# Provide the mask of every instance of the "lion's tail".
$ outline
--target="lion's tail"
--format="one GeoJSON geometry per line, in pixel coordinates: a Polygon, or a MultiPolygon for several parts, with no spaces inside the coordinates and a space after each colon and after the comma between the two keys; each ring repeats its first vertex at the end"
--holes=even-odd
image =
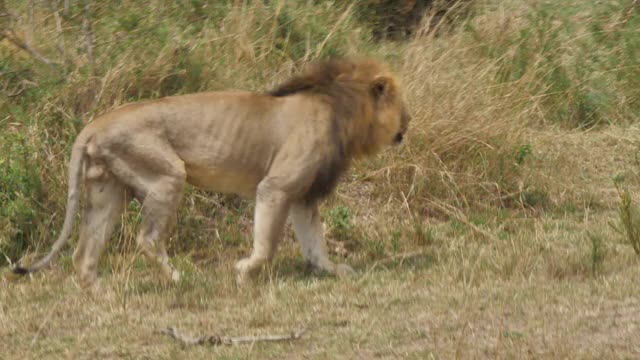
{"type": "Polygon", "coordinates": [[[52,250],[44,258],[28,267],[24,267],[16,266],[13,270],[14,273],[22,275],[35,272],[47,266],[52,261],[63,246],[67,243],[73,228],[75,220],[75,216],[78,210],[80,193],[80,184],[82,173],[82,166],[85,159],[86,147],[83,142],[76,142],[73,147],[69,166],[68,196],[66,212],[63,227],[61,233],[56,241],[53,245],[52,250]]]}

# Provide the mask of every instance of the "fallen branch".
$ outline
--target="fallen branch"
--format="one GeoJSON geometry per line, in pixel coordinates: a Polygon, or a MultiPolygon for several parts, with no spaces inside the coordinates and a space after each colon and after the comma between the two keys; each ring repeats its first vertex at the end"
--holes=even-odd
{"type": "Polygon", "coordinates": [[[18,37],[12,29],[0,29],[0,39],[5,38],[18,47],[30,53],[33,57],[46,64],[54,66],[56,65],[60,65],[60,63],[51,60],[42,55],[23,40],[18,37]]]}
{"type": "Polygon", "coordinates": [[[11,94],[7,95],[8,98],[11,98],[16,97],[23,93],[25,90],[24,86],[23,88],[21,88],[17,91],[11,94]]]}
{"type": "Polygon", "coordinates": [[[424,255],[425,255],[425,251],[423,250],[416,250],[418,251],[413,251],[396,254],[387,257],[379,260],[373,265],[385,265],[399,260],[402,262],[408,259],[410,259],[424,255]]]}
{"type": "Polygon", "coordinates": [[[161,333],[169,336],[179,341],[184,345],[208,345],[212,346],[227,345],[234,345],[242,343],[269,342],[276,342],[281,341],[296,340],[300,339],[306,330],[304,328],[298,331],[293,331],[288,335],[276,335],[254,336],[248,336],[232,337],[213,335],[205,335],[198,337],[192,337],[179,333],[175,327],[171,327],[158,331],[161,333]]]}
{"type": "Polygon", "coordinates": [[[36,85],[38,84],[31,81],[26,80],[22,80],[20,89],[11,94],[7,95],[8,98],[16,97],[23,93],[24,91],[30,87],[38,86],[36,85]]]}
{"type": "Polygon", "coordinates": [[[56,311],[55,310],[59,308],[60,303],[65,299],[64,297],[60,297],[50,308],[46,315],[43,319],[36,332],[36,333],[32,339],[30,344],[32,347],[35,345],[44,329],[51,319],[53,315],[56,311]]]}
{"type": "Polygon", "coordinates": [[[450,205],[440,201],[430,200],[429,203],[433,205],[446,214],[453,217],[467,226],[476,234],[487,239],[494,239],[494,235],[480,228],[469,221],[462,211],[450,205]]]}

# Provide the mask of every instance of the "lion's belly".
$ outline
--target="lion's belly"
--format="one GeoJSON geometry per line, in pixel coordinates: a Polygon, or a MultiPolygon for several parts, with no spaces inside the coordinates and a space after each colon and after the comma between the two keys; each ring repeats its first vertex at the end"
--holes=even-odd
{"type": "Polygon", "coordinates": [[[191,184],[198,187],[216,192],[227,193],[234,193],[244,197],[251,198],[255,196],[257,186],[261,178],[257,173],[252,173],[249,171],[240,171],[231,169],[215,168],[206,168],[187,165],[187,181],[191,184]]]}

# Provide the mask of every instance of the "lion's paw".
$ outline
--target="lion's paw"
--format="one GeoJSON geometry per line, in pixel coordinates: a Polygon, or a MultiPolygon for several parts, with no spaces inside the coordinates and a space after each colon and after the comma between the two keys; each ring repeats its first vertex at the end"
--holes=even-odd
{"type": "Polygon", "coordinates": [[[244,285],[251,276],[251,271],[253,262],[250,258],[246,258],[238,261],[235,266],[236,274],[236,285],[240,286],[244,285]]]}
{"type": "Polygon", "coordinates": [[[337,264],[336,267],[336,274],[337,276],[342,278],[356,275],[356,271],[350,266],[346,264],[337,264]]]}
{"type": "Polygon", "coordinates": [[[175,283],[179,282],[181,278],[181,276],[180,272],[174,269],[171,274],[171,280],[175,283]]]}

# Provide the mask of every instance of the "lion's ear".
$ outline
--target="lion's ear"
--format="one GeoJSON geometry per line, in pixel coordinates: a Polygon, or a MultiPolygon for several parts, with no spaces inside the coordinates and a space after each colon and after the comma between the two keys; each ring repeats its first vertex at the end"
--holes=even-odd
{"type": "Polygon", "coordinates": [[[371,85],[371,90],[375,98],[380,98],[390,94],[393,90],[393,81],[389,77],[383,76],[377,76],[373,81],[371,85]]]}

